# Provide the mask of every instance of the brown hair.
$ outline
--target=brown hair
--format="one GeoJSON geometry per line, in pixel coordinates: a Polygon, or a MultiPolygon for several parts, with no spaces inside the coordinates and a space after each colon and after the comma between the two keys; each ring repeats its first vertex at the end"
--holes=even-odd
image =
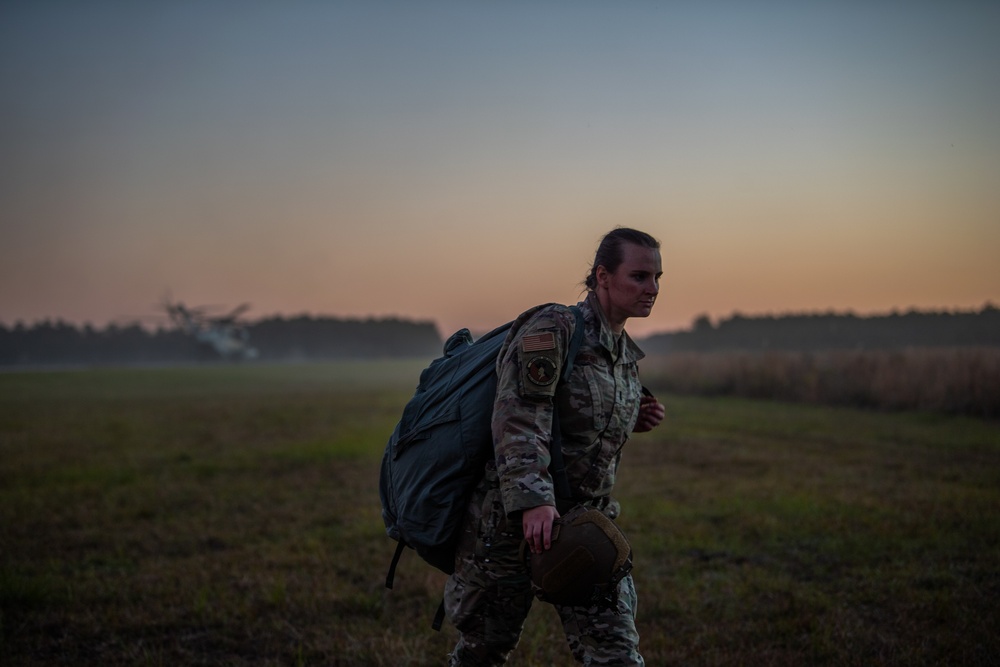
{"type": "Polygon", "coordinates": [[[626,242],[647,248],[659,250],[660,242],[647,233],[630,228],[618,227],[604,236],[597,250],[591,270],[584,282],[587,289],[593,292],[597,287],[596,273],[599,266],[604,266],[607,271],[614,273],[624,260],[622,247],[626,242]]]}

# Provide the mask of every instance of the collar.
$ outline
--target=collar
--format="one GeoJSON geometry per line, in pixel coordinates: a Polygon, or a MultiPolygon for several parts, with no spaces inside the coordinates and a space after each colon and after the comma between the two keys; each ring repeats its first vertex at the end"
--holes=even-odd
{"type": "Polygon", "coordinates": [[[587,295],[586,299],[578,304],[585,311],[590,311],[598,329],[598,339],[601,347],[605,348],[612,357],[621,359],[623,355],[629,360],[636,361],[644,358],[645,354],[634,342],[624,330],[620,338],[615,336],[595,292],[591,291],[587,295]]]}

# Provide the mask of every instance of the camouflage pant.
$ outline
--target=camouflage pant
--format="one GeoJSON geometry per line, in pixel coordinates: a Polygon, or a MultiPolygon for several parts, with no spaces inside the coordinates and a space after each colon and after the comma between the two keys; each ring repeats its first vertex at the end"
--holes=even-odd
{"type": "MultiPolygon", "coordinates": [[[[451,665],[487,666],[503,664],[518,642],[524,621],[534,600],[529,575],[518,553],[523,536],[520,522],[507,522],[498,489],[491,479],[495,474],[491,469],[471,504],[456,558],[456,570],[445,586],[445,605],[449,618],[462,635],[451,657],[451,665]]],[[[638,634],[635,626],[636,596],[631,576],[627,576],[619,584],[616,606],[606,609],[595,606],[556,605],[571,651],[576,660],[585,665],[644,665],[638,650],[638,634]]]]}

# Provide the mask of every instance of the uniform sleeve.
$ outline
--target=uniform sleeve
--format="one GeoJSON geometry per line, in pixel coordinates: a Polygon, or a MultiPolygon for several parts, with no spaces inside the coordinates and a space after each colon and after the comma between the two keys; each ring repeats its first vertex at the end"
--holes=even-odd
{"type": "Polygon", "coordinates": [[[555,506],[555,494],[549,469],[554,397],[563,365],[572,326],[562,311],[544,311],[524,325],[513,338],[499,365],[498,385],[492,424],[492,428],[497,467],[505,510],[509,514],[544,505],[555,506]]]}

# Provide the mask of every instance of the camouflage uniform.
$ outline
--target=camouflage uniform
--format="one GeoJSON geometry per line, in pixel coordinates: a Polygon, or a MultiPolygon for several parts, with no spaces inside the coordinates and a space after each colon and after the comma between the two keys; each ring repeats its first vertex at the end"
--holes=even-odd
{"type": "MultiPolygon", "coordinates": [[[[558,404],[563,453],[570,487],[577,502],[588,502],[615,519],[620,505],[610,497],[622,448],[637,421],[641,392],[636,363],[643,355],[626,334],[616,339],[593,292],[579,305],[584,316],[585,336],[568,382],[561,384],[557,381],[575,324],[575,315],[563,305],[525,312],[512,328],[497,361],[499,377],[493,424],[496,459],[487,464],[486,474],[473,496],[456,557],[456,570],[446,584],[445,603],[449,617],[462,635],[451,657],[451,665],[501,665],[516,645],[533,599],[529,575],[518,553],[523,537],[520,512],[540,505],[556,505],[553,483],[548,470],[554,400],[558,404]]],[[[642,665],[635,625],[636,597],[631,575],[620,582],[615,608],[556,605],[573,657],[587,665],[642,665]]]]}

